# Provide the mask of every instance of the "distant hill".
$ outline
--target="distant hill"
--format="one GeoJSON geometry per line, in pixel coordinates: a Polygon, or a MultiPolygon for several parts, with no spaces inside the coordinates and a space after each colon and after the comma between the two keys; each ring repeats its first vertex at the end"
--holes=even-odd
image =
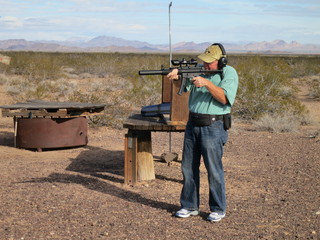
{"type": "MultiPolygon", "coordinates": [[[[29,41],[22,39],[18,39],[0,40],[0,50],[5,51],[35,51],[58,52],[168,52],[168,44],[151,44],[147,42],[128,40],[120,38],[107,36],[98,36],[88,41],[84,41],[77,39],[70,39],[67,41],[29,41]]],[[[320,54],[320,45],[303,44],[293,41],[289,43],[282,40],[277,40],[270,42],[265,41],[261,42],[241,43],[222,43],[228,53],[282,53],[287,54],[291,53],[296,54],[320,54]]],[[[208,42],[199,43],[189,42],[181,42],[172,45],[172,52],[201,52],[212,43],[208,42]]]]}

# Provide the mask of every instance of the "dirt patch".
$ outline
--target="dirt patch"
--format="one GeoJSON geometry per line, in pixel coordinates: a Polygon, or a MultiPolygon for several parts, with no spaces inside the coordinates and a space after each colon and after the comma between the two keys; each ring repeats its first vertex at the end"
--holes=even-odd
{"type": "Polygon", "coordinates": [[[204,165],[201,166],[201,216],[184,219],[176,219],[173,215],[179,208],[179,196],[182,185],[181,164],[181,150],[183,133],[172,133],[172,151],[180,154],[178,159],[169,165],[160,160],[161,155],[169,149],[169,137],[167,133],[152,133],[156,179],[140,183],[134,187],[123,185],[124,137],[126,130],[117,130],[105,127],[89,130],[89,144],[85,147],[65,149],[56,151],[36,152],[13,148],[13,126],[12,119],[0,117],[0,166],[1,170],[0,187],[0,239],[16,240],[21,239],[133,239],[293,239],[319,239],[320,213],[320,168],[319,164],[320,146],[318,124],[304,128],[298,133],[281,133],[257,132],[249,125],[237,123],[229,133],[229,140],[225,148],[224,163],[225,168],[228,206],[227,215],[221,222],[213,224],[205,220],[209,212],[208,203],[208,189],[204,165]]]}

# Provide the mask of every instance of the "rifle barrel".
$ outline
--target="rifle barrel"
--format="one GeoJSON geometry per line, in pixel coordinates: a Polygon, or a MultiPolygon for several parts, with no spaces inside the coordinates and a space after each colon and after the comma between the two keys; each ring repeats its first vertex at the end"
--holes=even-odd
{"type": "Polygon", "coordinates": [[[162,70],[143,70],[139,71],[139,75],[166,75],[171,72],[171,69],[164,69],[162,70]]]}
{"type": "MultiPolygon", "coordinates": [[[[178,74],[182,74],[195,73],[212,74],[215,73],[222,72],[222,70],[206,70],[202,68],[198,67],[194,67],[196,68],[186,68],[178,69],[178,74]]],[[[172,69],[163,69],[161,70],[143,70],[139,71],[139,75],[166,75],[172,71],[172,69]]]]}

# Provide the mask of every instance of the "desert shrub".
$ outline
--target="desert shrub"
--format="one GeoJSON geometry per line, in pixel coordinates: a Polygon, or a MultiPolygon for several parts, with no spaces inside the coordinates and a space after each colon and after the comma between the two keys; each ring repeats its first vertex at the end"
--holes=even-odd
{"type": "Polygon", "coordinates": [[[275,114],[279,114],[285,110],[299,115],[305,112],[303,105],[295,98],[296,89],[294,87],[290,79],[291,70],[288,64],[284,60],[283,58],[275,58],[256,56],[249,57],[245,57],[235,65],[239,75],[239,87],[236,102],[232,111],[240,118],[248,120],[255,120],[259,118],[264,114],[268,113],[275,114]]]}
{"type": "Polygon", "coordinates": [[[5,74],[0,74],[0,85],[2,85],[6,84],[7,80],[7,78],[5,74]]]}
{"type": "Polygon", "coordinates": [[[106,88],[103,90],[98,88],[97,91],[103,91],[109,95],[113,88],[119,88],[119,86],[128,91],[123,91],[121,97],[133,104],[137,106],[148,104],[152,104],[161,100],[161,78],[157,77],[144,78],[138,75],[138,70],[145,69],[159,69],[165,56],[160,54],[156,55],[150,54],[135,54],[113,53],[88,53],[76,54],[70,53],[64,56],[68,60],[64,60],[65,66],[73,69],[73,74],[80,74],[89,73],[106,79],[105,84],[106,88]]]}
{"type": "Polygon", "coordinates": [[[61,68],[61,63],[58,62],[58,58],[56,57],[57,53],[51,53],[29,52],[13,52],[11,58],[11,62],[9,68],[10,73],[18,75],[22,75],[28,78],[29,80],[38,82],[42,80],[54,79],[58,79],[61,75],[60,66],[61,68]]]}
{"type": "Polygon", "coordinates": [[[313,56],[302,55],[298,56],[293,56],[283,57],[283,59],[287,62],[290,67],[291,71],[291,77],[294,78],[300,77],[311,76],[316,75],[320,73],[319,64],[320,66],[320,57],[318,56],[313,56]]]}
{"type": "Polygon", "coordinates": [[[132,100],[130,96],[133,88],[133,84],[127,79],[124,79],[116,75],[111,75],[106,78],[104,78],[99,81],[86,82],[85,89],[80,87],[80,88],[75,89],[71,95],[69,95],[69,101],[84,102],[96,103],[103,104],[107,104],[103,116],[94,116],[89,118],[90,125],[99,126],[105,125],[118,128],[122,126],[122,124],[125,119],[132,111],[134,105],[132,100]]]}
{"type": "Polygon", "coordinates": [[[300,122],[298,118],[290,112],[285,112],[281,114],[265,114],[255,121],[253,121],[253,123],[257,128],[259,130],[275,132],[295,132],[300,124],[300,122]]]}
{"type": "Polygon", "coordinates": [[[12,96],[15,101],[19,102],[28,100],[32,99],[36,99],[56,101],[68,101],[68,95],[70,95],[76,87],[76,82],[72,81],[68,81],[65,79],[60,79],[55,81],[49,80],[45,80],[38,83],[33,81],[29,81],[28,79],[21,76],[10,76],[7,81],[6,86],[7,93],[12,96]]]}
{"type": "Polygon", "coordinates": [[[316,99],[320,100],[320,75],[316,76],[311,80],[310,92],[310,96],[316,99]]]}

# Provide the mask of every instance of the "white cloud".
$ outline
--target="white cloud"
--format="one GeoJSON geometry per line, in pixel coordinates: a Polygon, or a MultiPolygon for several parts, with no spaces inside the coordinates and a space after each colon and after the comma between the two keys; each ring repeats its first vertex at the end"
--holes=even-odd
{"type": "Polygon", "coordinates": [[[9,16],[5,16],[0,18],[0,25],[4,28],[8,28],[10,29],[23,27],[23,22],[17,18],[15,17],[9,16]]]}
{"type": "Polygon", "coordinates": [[[65,9],[66,11],[75,12],[82,12],[82,11],[98,13],[105,12],[119,12],[117,13],[126,12],[138,12],[142,10],[143,10],[143,8],[156,6],[158,4],[154,3],[145,1],[124,1],[102,0],[90,0],[92,1],[84,0],[70,0],[65,2],[73,3],[66,6],[65,5],[65,9]]]}

